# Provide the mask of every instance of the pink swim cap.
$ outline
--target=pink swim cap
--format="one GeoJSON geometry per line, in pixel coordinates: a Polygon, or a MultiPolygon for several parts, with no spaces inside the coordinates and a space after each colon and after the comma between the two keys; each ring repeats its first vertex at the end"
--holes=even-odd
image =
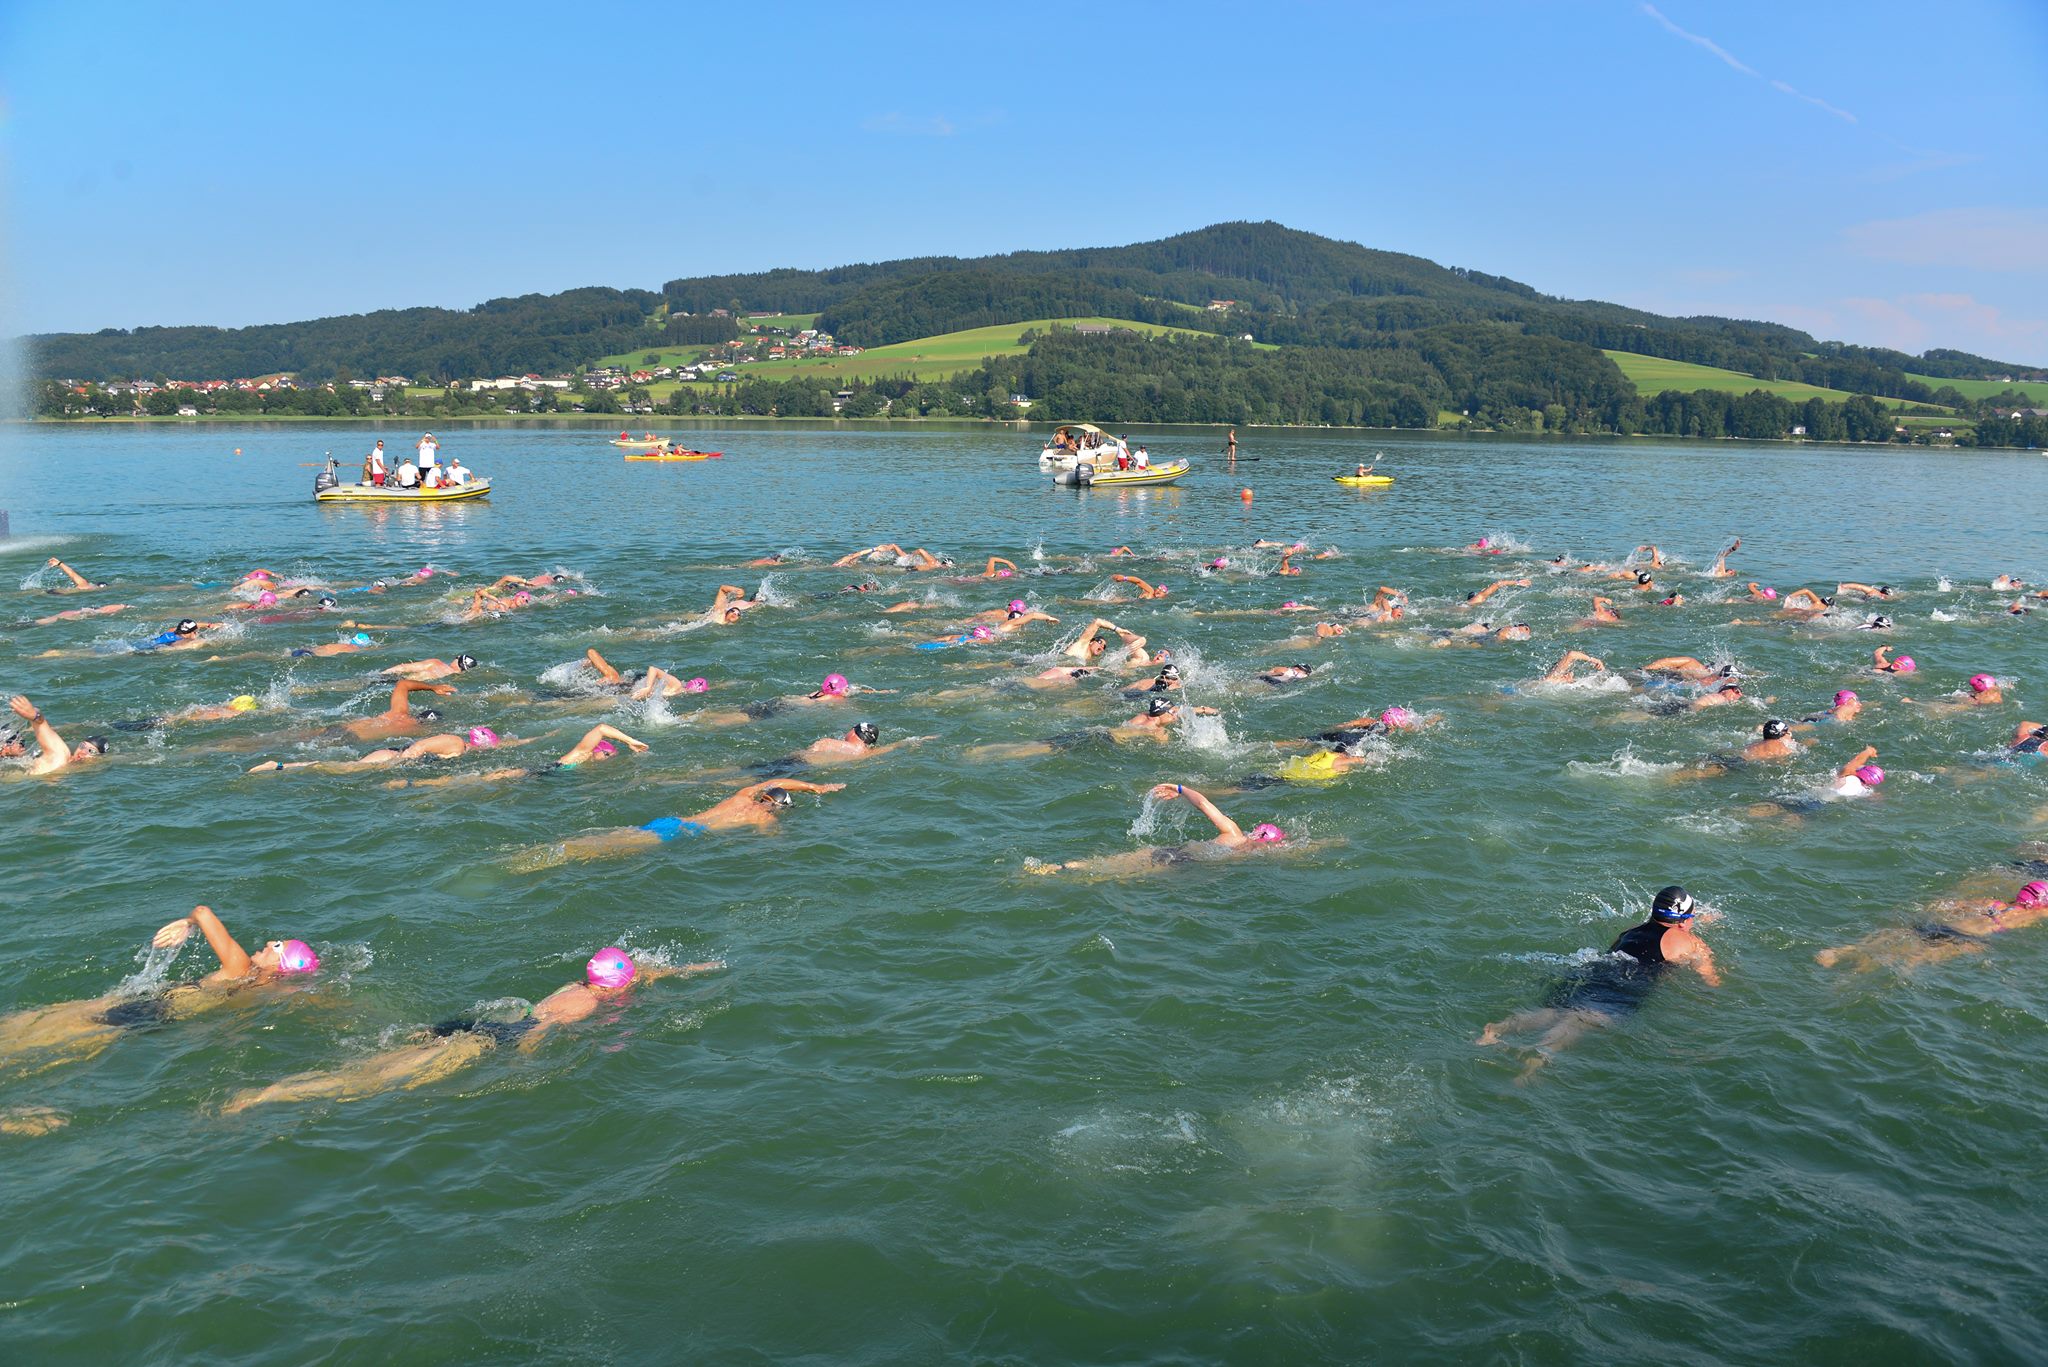
{"type": "Polygon", "coordinates": [[[1885,782],[1885,774],[1882,768],[1873,764],[1866,764],[1857,769],[1853,775],[1872,788],[1885,782]]]}
{"type": "Polygon", "coordinates": [[[478,726],[470,729],[466,737],[468,745],[474,747],[489,747],[497,745],[499,739],[497,735],[491,728],[484,726],[478,726]]]}
{"type": "Polygon", "coordinates": [[[982,640],[989,639],[993,634],[990,628],[985,625],[977,625],[972,628],[970,634],[973,639],[982,640]]]}
{"type": "Polygon", "coordinates": [[[1762,597],[1767,600],[1774,600],[1779,596],[1775,588],[1766,586],[1760,590],[1762,597]]]}
{"type": "Polygon", "coordinates": [[[1216,569],[1227,568],[1230,562],[1226,557],[1220,557],[1209,562],[1209,568],[1216,569]]]}
{"type": "Polygon", "coordinates": [[[1249,837],[1256,842],[1265,843],[1279,843],[1287,839],[1283,830],[1273,823],[1260,823],[1249,832],[1249,837]]]}
{"type": "Polygon", "coordinates": [[[524,604],[532,601],[532,595],[526,590],[521,589],[515,592],[512,599],[513,603],[524,604]]]}
{"type": "Polygon", "coordinates": [[[1404,706],[1395,705],[1385,708],[1379,719],[1388,728],[1406,727],[1415,723],[1416,714],[1404,706]]]}
{"type": "Polygon", "coordinates": [[[266,590],[256,595],[255,604],[260,607],[267,607],[276,604],[278,600],[277,596],[273,591],[266,590]]]}
{"type": "Polygon", "coordinates": [[[1027,610],[1027,605],[1024,600],[1018,599],[1016,600],[1011,600],[1007,606],[1007,611],[1014,613],[1021,613],[1027,610]]]}
{"type": "Polygon", "coordinates": [[[420,567],[413,577],[417,578],[428,578],[432,576],[434,571],[431,565],[420,567]]]}
{"type": "Polygon", "coordinates": [[[1285,600],[1281,606],[1281,610],[1290,610],[1299,608],[1300,604],[1295,600],[1285,600]]]}
{"type": "Polygon", "coordinates": [[[2015,900],[2017,906],[2038,906],[2048,902],[2048,881],[2037,880],[2024,885],[2020,890],[2015,900]]]}
{"type": "Polygon", "coordinates": [[[617,753],[617,748],[610,740],[600,740],[592,748],[592,755],[597,756],[609,756],[617,753]]]}
{"type": "Polygon", "coordinates": [[[279,959],[276,971],[281,974],[309,974],[317,971],[319,963],[318,956],[306,942],[296,939],[289,939],[280,944],[279,959]]]}
{"type": "Polygon", "coordinates": [[[1995,680],[1989,674],[1979,673],[1971,677],[1968,681],[1968,685],[1972,692],[1980,693],[1993,687],[1995,680]]]}
{"type": "Polygon", "coordinates": [[[1893,671],[1899,673],[1914,673],[1917,667],[1912,656],[1899,656],[1893,663],[1893,671]]]}
{"type": "Polygon", "coordinates": [[[615,989],[627,987],[637,974],[631,959],[624,950],[617,947],[606,947],[594,954],[586,965],[586,978],[590,985],[601,988],[615,989]]]}
{"type": "Polygon", "coordinates": [[[845,696],[849,690],[848,680],[841,674],[834,673],[828,675],[822,680],[818,691],[827,696],[845,696]]]}
{"type": "Polygon", "coordinates": [[[1490,537],[1482,536],[1476,543],[1477,548],[1484,549],[1490,548],[1492,543],[1490,537]]]}
{"type": "Polygon", "coordinates": [[[708,680],[700,676],[688,680],[684,686],[684,691],[688,693],[700,693],[708,690],[708,680]]]}
{"type": "Polygon", "coordinates": [[[1004,569],[999,569],[996,573],[996,577],[1001,578],[1011,577],[1012,571],[1004,567],[1004,569]]]}
{"type": "Polygon", "coordinates": [[[262,568],[256,568],[244,575],[244,580],[257,579],[269,579],[274,577],[269,570],[262,568]]]}
{"type": "Polygon", "coordinates": [[[1170,590],[1164,583],[1154,586],[1156,596],[1166,596],[1170,590]]]}
{"type": "Polygon", "coordinates": [[[1839,707],[1858,700],[1858,696],[1853,690],[1839,690],[1834,699],[1834,706],[1839,707]]]}

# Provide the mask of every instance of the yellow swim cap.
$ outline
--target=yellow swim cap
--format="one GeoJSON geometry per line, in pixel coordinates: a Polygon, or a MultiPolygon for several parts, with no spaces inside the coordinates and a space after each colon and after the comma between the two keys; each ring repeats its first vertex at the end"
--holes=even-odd
{"type": "Polygon", "coordinates": [[[240,695],[231,699],[228,704],[231,710],[238,712],[244,712],[256,710],[259,705],[257,699],[251,695],[240,695]]]}

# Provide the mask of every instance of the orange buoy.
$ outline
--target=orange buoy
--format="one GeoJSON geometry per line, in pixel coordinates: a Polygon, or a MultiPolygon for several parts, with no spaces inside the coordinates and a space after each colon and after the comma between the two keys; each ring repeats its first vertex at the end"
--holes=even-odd
{"type": "Polygon", "coordinates": [[[234,454],[238,456],[243,453],[242,452],[241,448],[234,448],[234,454]]]}
{"type": "Polygon", "coordinates": [[[1249,488],[1241,489],[1240,497],[1243,502],[1250,503],[1253,501],[1253,492],[1249,488]]]}

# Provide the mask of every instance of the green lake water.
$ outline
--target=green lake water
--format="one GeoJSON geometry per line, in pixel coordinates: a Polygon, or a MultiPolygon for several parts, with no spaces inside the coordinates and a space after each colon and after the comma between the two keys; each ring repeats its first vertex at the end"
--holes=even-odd
{"type": "Polygon", "coordinates": [[[2039,1361],[2048,1351],[2040,1126],[2048,1115],[2048,927],[1916,970],[1822,970],[1815,950],[1914,920],[1957,887],[2012,893],[2048,835],[2048,772],[1989,762],[2022,716],[2047,721],[2048,612],[2010,617],[1992,575],[2048,581],[2048,463],[2037,454],[1247,432],[1233,473],[1211,433],[1157,432],[1152,453],[1197,460],[1181,488],[1075,493],[1036,471],[1037,435],[982,427],[709,427],[684,433],[723,461],[628,465],[591,430],[454,430],[443,447],[497,482],[489,502],[434,508],[315,507],[305,460],[361,461],[363,428],[0,429],[0,583],[11,621],[109,598],[134,605],[114,618],[0,630],[5,692],[27,692],[70,739],[187,705],[255,693],[256,714],[115,736],[112,757],[54,780],[0,780],[0,1013],[199,976],[211,958],[196,941],[165,970],[149,932],[204,901],[247,943],[297,935],[324,956],[317,984],[123,1037],[90,1061],[0,1074],[0,1114],[62,1122],[48,1134],[0,1134],[0,1358],[20,1362],[566,1362],[2039,1361]],[[467,650],[482,662],[440,706],[452,730],[486,723],[545,760],[603,719],[652,744],[647,755],[509,783],[393,791],[379,774],[244,774],[259,759],[342,758],[368,749],[332,729],[382,706],[372,668],[467,650]],[[723,973],[644,985],[598,1018],[411,1091],[222,1114],[236,1091],[371,1055],[435,1021],[553,990],[610,943],[669,962],[724,958],[723,973]],[[1484,1024],[1530,1006],[1679,880],[1723,915],[1707,929],[1726,983],[1674,973],[1639,1010],[1516,1085],[1521,1053],[1474,1046],[1484,1024]],[[687,839],[616,860],[527,869],[566,836],[701,810],[731,789],[704,771],[773,759],[862,718],[930,743],[830,773],[845,791],[799,799],[777,832],[687,839]],[[965,752],[1115,722],[1137,710],[1100,677],[1058,693],[1006,687],[1097,612],[1174,651],[1204,717],[1167,745],[1101,743],[999,762],[965,752]],[[342,604],[378,626],[371,651],[321,660],[286,655],[339,637],[332,620],[243,622],[217,654],[135,655],[124,644],[220,608],[245,569],[344,586],[429,565],[455,576],[342,604]],[[1626,668],[1673,652],[1739,662],[1752,699],[1690,717],[1645,716],[1625,684],[1529,688],[1572,645],[1626,668]],[[1143,801],[1160,780],[1201,787],[1240,822],[1277,821],[1294,848],[1110,880],[1026,868],[1206,836],[1184,804],[1143,801]],[[1395,703],[1444,715],[1337,784],[1225,791],[1281,762],[1285,742],[1395,703]],[[1766,716],[1812,713],[1848,685],[1872,706],[1785,766],[1678,784],[1672,766],[1739,747],[1766,716]],[[1624,626],[1568,630],[1614,582],[1549,569],[1552,554],[1619,562],[1645,540],[1662,546],[1681,609],[1620,592],[1624,626]],[[1813,623],[1736,626],[1749,578],[1782,588],[1886,581],[1904,596],[1813,623]],[[710,693],[649,706],[598,696],[576,662],[594,644],[618,664],[707,677],[710,693]],[[1002,583],[825,564],[879,540],[1024,567],[1002,583]],[[457,625],[457,590],[557,568],[586,591],[507,617],[457,625]],[[1751,808],[1812,790],[1865,742],[1891,777],[1874,796],[1786,820],[1751,808]],[[1530,576],[1481,615],[1532,624],[1534,641],[1432,650],[1427,632],[1470,621],[1458,597],[1504,574],[1530,576]],[[832,670],[894,694],[713,728],[694,714],[812,690],[832,670]],[[1414,595],[1408,622],[1308,647],[1281,644],[1388,584],[1414,595]],[[912,649],[1017,595],[1064,620],[987,646],[912,649]],[[721,582],[761,588],[769,602],[731,629],[689,628],[721,582]],[[1983,670],[2006,680],[2006,705],[1960,713],[1918,709],[1983,670]],[[52,553],[114,586],[98,599],[46,595],[52,553]],[[1279,579],[1259,536],[1341,551],[1279,579]],[[1328,476],[1383,451],[1392,490],[1343,491],[1328,476]],[[1172,585],[1162,602],[1103,602],[1117,568],[1172,585]],[[1888,639],[1921,664],[1910,681],[1871,676],[1868,651],[1888,639]],[[1255,676],[1297,658],[1317,668],[1285,690],[1255,676]],[[1736,582],[1701,573],[1737,533],[1736,582]]]}

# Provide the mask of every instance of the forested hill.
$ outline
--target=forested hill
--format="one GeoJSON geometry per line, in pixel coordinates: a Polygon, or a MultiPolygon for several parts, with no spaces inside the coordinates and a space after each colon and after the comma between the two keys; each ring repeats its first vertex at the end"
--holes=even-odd
{"type": "MultiPolygon", "coordinates": [[[[1995,378],[2029,369],[1950,350],[1919,355],[1822,341],[1780,324],[1709,317],[1671,318],[1610,304],[1549,297],[1520,282],[1263,223],[1227,223],[1143,244],[969,258],[918,258],[817,270],[674,279],[655,291],[596,288],[492,300],[467,311],[419,308],[246,328],[167,327],[30,337],[36,375],[80,379],[239,377],[291,371],[309,379],[403,373],[421,383],[511,373],[562,371],[638,347],[721,341],[733,335],[733,322],[715,312],[819,313],[819,324],[846,343],[871,347],[963,329],[1041,318],[1101,316],[1164,323],[1294,347],[1338,350],[1413,349],[1445,327],[1483,325],[1526,336],[1721,367],[1756,376],[1913,400],[1930,399],[1929,386],[1908,376],[1995,378]]],[[[1500,365],[1544,353],[1527,347],[1495,348],[1500,365]]]]}

